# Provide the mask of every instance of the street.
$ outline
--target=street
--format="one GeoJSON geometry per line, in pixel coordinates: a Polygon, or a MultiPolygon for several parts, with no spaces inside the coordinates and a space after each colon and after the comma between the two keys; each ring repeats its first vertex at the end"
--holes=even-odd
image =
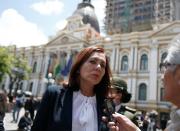
{"type": "MultiPolygon", "coordinates": [[[[6,113],[4,120],[4,125],[5,131],[16,131],[18,127],[18,121],[17,123],[13,122],[12,123],[13,117],[12,116],[12,112],[7,112],[9,113],[6,113]]],[[[24,112],[24,108],[22,108],[19,114],[19,119],[20,119],[22,115],[23,117],[24,112]]]]}

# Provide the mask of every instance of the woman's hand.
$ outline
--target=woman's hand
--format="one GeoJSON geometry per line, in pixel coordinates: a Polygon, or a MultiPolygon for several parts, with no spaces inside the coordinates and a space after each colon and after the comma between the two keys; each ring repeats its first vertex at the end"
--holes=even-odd
{"type": "Polygon", "coordinates": [[[140,130],[130,119],[125,116],[118,113],[117,113],[113,114],[113,115],[115,122],[109,122],[108,124],[109,129],[110,127],[110,131],[140,131],[140,130]]]}

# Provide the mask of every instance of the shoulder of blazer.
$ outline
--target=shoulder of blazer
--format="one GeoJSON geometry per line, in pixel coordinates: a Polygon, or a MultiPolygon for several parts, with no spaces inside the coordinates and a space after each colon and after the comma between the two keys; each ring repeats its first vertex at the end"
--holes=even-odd
{"type": "Polygon", "coordinates": [[[46,91],[48,94],[54,94],[58,93],[59,94],[62,90],[66,90],[63,86],[57,85],[52,85],[48,87],[46,91]]]}

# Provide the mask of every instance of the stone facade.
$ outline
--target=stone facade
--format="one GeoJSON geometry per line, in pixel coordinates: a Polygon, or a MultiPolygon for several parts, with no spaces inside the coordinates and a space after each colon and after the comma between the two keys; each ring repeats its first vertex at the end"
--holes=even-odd
{"type": "MultiPolygon", "coordinates": [[[[57,58],[62,62],[61,60],[65,60],[66,65],[72,53],[76,52],[76,53],[85,47],[95,45],[99,45],[104,47],[108,56],[110,60],[110,64],[114,77],[120,77],[128,83],[128,91],[132,93],[132,97],[131,102],[128,104],[133,107],[146,110],[155,109],[166,112],[170,110],[169,103],[165,102],[162,97],[163,93],[163,87],[160,79],[161,77],[161,73],[159,69],[159,65],[162,61],[165,56],[168,44],[173,37],[180,33],[180,21],[177,21],[154,28],[152,31],[140,32],[135,32],[124,34],[118,34],[106,37],[106,38],[91,34],[89,34],[89,30],[93,31],[89,25],[83,26],[82,29],[74,30],[73,33],[66,30],[62,30],[58,35],[51,40],[45,45],[33,47],[25,48],[20,48],[16,49],[16,55],[22,55],[28,59],[28,63],[33,69],[29,80],[22,82],[23,90],[27,90],[32,91],[35,96],[41,96],[46,88],[47,82],[47,73],[55,73],[49,69],[49,62],[54,53],[58,56],[54,57],[57,58]],[[80,30],[82,38],[74,36],[80,30]],[[62,59],[63,53],[65,53],[66,57],[65,59],[62,59]]],[[[5,83],[5,88],[8,89],[8,78],[4,81],[5,83]]],[[[67,74],[63,76],[67,79],[68,75],[67,74]]]]}

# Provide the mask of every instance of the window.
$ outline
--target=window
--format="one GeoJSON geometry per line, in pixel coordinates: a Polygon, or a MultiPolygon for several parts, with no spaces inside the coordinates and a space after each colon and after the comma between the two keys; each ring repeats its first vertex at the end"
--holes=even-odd
{"type": "Polygon", "coordinates": [[[32,92],[33,84],[33,82],[30,83],[29,91],[32,92]]]}
{"type": "Polygon", "coordinates": [[[36,71],[37,66],[37,62],[34,62],[32,73],[35,73],[36,71]]]}
{"type": "Polygon", "coordinates": [[[121,70],[124,71],[128,71],[128,57],[126,55],[122,57],[121,64],[121,70]]]}
{"type": "Polygon", "coordinates": [[[21,82],[20,85],[19,89],[22,90],[23,88],[23,82],[21,82]]]}
{"type": "Polygon", "coordinates": [[[144,84],[140,84],[139,89],[139,91],[138,96],[139,94],[138,99],[139,100],[144,100],[142,101],[146,100],[146,92],[147,88],[146,84],[142,83],[144,84]]]}
{"type": "Polygon", "coordinates": [[[164,88],[160,88],[160,101],[165,101],[164,98],[164,88]]]}
{"type": "Polygon", "coordinates": [[[141,56],[140,63],[140,70],[148,70],[148,58],[146,54],[144,54],[141,56]]]}

